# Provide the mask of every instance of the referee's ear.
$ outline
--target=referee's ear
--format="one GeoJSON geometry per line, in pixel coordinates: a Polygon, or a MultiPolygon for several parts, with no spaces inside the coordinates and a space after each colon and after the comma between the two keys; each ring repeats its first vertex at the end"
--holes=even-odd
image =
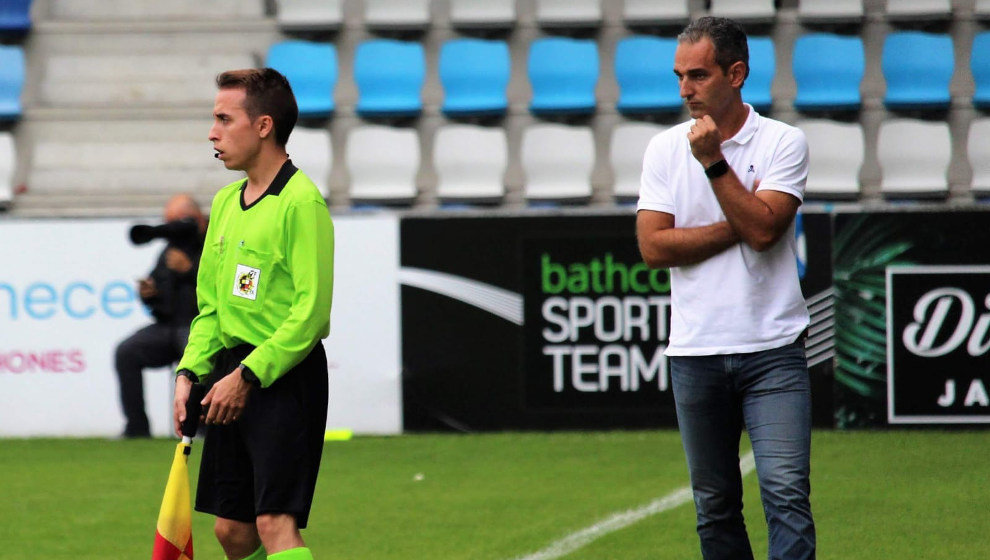
{"type": "Polygon", "coordinates": [[[274,133],[274,121],[270,115],[261,115],[255,121],[254,125],[261,139],[266,139],[274,133]]]}

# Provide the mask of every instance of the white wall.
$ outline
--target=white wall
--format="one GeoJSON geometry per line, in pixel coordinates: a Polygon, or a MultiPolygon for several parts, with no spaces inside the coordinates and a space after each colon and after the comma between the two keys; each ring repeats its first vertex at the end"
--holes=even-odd
{"type": "MultiPolygon", "coordinates": [[[[41,220],[0,222],[0,436],[113,436],[124,430],[112,357],[116,343],[152,320],[134,293],[134,280],[148,273],[162,247],[160,242],[137,248],[128,243],[127,231],[137,220],[108,219],[100,220],[41,220]]],[[[399,342],[398,219],[388,215],[336,217],[336,274],[331,336],[325,341],[330,364],[331,392],[328,427],[353,429],[358,433],[397,433],[401,431],[401,406],[399,342]]],[[[154,435],[170,435],[171,377],[165,369],[145,372],[146,406],[154,435]]]]}

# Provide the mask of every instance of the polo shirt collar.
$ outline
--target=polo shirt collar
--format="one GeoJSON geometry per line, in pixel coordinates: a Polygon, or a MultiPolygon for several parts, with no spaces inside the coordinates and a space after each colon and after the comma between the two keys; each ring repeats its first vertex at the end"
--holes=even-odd
{"type": "Polygon", "coordinates": [[[244,211],[254,206],[268,195],[276,196],[280,195],[282,191],[292,177],[298,170],[291,161],[291,159],[287,159],[282,166],[264,193],[256,200],[249,205],[244,204],[244,193],[248,180],[245,179],[240,188],[241,192],[240,196],[241,206],[244,211]]]}
{"type": "Polygon", "coordinates": [[[733,142],[740,145],[748,143],[754,136],[758,129],[758,123],[759,115],[751,105],[744,103],[748,111],[747,117],[743,125],[737,133],[726,142],[733,142]]]}

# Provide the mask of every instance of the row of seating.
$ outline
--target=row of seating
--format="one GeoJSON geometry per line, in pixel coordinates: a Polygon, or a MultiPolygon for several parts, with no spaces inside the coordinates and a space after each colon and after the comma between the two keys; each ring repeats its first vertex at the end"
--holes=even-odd
{"type": "MultiPolygon", "coordinates": [[[[442,202],[499,202],[506,193],[504,177],[510,157],[505,129],[466,124],[450,124],[439,128],[434,139],[432,160],[437,173],[437,194],[442,202]]],[[[595,142],[590,127],[538,122],[524,130],[519,154],[525,176],[524,197],[531,201],[585,201],[592,195],[591,175],[595,160],[595,142]]],[[[350,178],[350,198],[357,203],[408,203],[417,196],[416,177],[420,164],[420,140],[414,129],[365,124],[351,130],[346,139],[345,162],[350,178]]],[[[882,122],[879,132],[877,156],[882,170],[881,192],[892,197],[938,197],[948,193],[946,174],[952,153],[948,124],[904,118],[882,122]]],[[[807,135],[811,157],[807,193],[809,199],[856,199],[861,193],[859,174],[864,155],[864,136],[861,126],[824,119],[807,119],[796,123],[807,135]]],[[[618,200],[635,200],[639,191],[642,156],[651,137],[667,128],[662,125],[632,122],[615,126],[610,141],[610,165],[614,174],[613,193],[618,200]]],[[[293,135],[287,150],[297,165],[307,170],[327,197],[332,155],[330,135],[326,129],[299,128],[293,135]]],[[[990,118],[975,119],[969,131],[969,159],[973,169],[972,189],[977,196],[990,196],[990,118]]]]}
{"type": "MultiPolygon", "coordinates": [[[[949,84],[954,70],[953,43],[948,35],[911,31],[889,33],[885,40],[881,66],[886,85],[885,105],[891,109],[945,110],[950,106],[949,84]]],[[[801,35],[794,46],[793,73],[798,88],[793,106],[800,111],[857,111],[861,103],[860,85],[867,67],[861,38],[827,33],[801,35]]],[[[439,56],[439,76],[445,96],[441,110],[450,117],[505,114],[508,107],[507,91],[511,62],[509,48],[504,40],[452,39],[442,45],[439,56]]],[[[590,114],[596,110],[595,88],[599,78],[599,54],[595,41],[548,36],[530,44],[527,69],[533,95],[529,109],[535,114],[590,114]]],[[[426,78],[426,63],[422,43],[385,39],[367,40],[356,47],[354,77],[359,93],[357,112],[363,116],[415,116],[422,110],[421,91],[426,78]]],[[[678,85],[665,61],[672,61],[677,39],[651,36],[630,36],[617,42],[614,67],[620,94],[616,109],[627,114],[671,113],[682,109],[678,85]]],[[[267,64],[287,74],[299,100],[301,113],[308,117],[327,117],[334,109],[333,91],[337,78],[337,59],[334,44],[284,40],[269,47],[267,64]]],[[[744,99],[761,111],[772,105],[771,85],[775,74],[775,47],[769,37],[750,37],[750,73],[743,90],[744,99]]],[[[976,87],[973,102],[978,107],[990,107],[990,31],[979,33],[974,39],[970,64],[976,87]]]]}
{"type": "MultiPolygon", "coordinates": [[[[284,29],[335,29],[343,24],[342,0],[276,0],[276,18],[284,29]]],[[[426,28],[432,22],[429,0],[364,0],[364,22],[370,28],[426,28]]],[[[453,26],[467,28],[508,28],[515,24],[517,16],[515,0],[450,0],[450,21],[453,26]]],[[[536,5],[536,22],[543,27],[594,27],[603,23],[602,0],[534,0],[536,5]]],[[[629,26],[682,24],[689,19],[689,0],[623,0],[622,20],[629,26]]],[[[797,14],[804,22],[839,22],[860,21],[864,17],[863,2],[859,0],[798,0],[797,14]]],[[[776,14],[775,0],[710,0],[710,14],[748,21],[772,21],[776,14]]],[[[895,0],[887,3],[885,15],[888,20],[943,18],[951,18],[953,7],[950,0],[895,0]]],[[[990,0],[976,0],[976,15],[990,18],[990,0]]]]}

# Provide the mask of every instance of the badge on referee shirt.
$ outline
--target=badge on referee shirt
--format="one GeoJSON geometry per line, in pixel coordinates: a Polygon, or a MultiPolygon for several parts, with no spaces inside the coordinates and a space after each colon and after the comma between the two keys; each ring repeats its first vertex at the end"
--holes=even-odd
{"type": "Polygon", "coordinates": [[[250,267],[245,265],[238,264],[236,269],[233,290],[233,295],[251,300],[256,300],[261,271],[259,269],[250,267]]]}

